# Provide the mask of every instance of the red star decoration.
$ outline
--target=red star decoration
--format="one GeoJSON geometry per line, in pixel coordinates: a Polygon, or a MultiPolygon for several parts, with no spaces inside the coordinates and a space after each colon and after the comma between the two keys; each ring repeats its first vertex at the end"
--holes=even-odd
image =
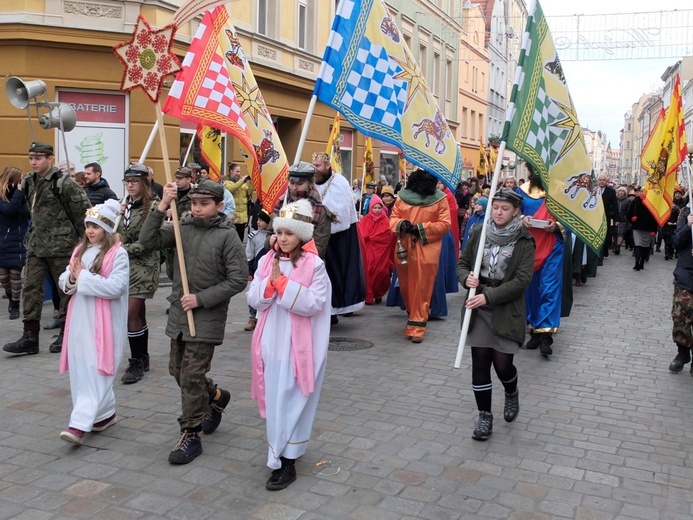
{"type": "Polygon", "coordinates": [[[159,100],[162,87],[166,76],[176,73],[182,68],[180,62],[171,49],[176,29],[175,23],[168,25],[161,29],[154,31],[145,19],[140,15],[131,39],[114,47],[114,51],[125,67],[122,78],[120,90],[128,92],[138,87],[142,88],[148,97],[155,103],[159,100]]]}

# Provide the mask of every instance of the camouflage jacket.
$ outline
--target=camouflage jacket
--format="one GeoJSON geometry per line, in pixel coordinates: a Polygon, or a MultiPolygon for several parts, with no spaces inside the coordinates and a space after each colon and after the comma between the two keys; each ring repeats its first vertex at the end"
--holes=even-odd
{"type": "Polygon", "coordinates": [[[45,258],[70,256],[78,241],[85,232],[84,220],[86,211],[91,206],[83,189],[70,177],[66,176],[58,187],[56,174],[61,174],[54,166],[42,179],[34,171],[26,175],[23,181],[23,187],[31,214],[32,223],[27,238],[28,255],[45,258]]]}
{"type": "MultiPolygon", "coordinates": [[[[160,268],[160,253],[155,250],[145,248],[139,241],[139,235],[146,216],[141,199],[133,203],[132,199],[128,196],[126,200],[126,209],[121,219],[118,229],[124,249],[128,252],[130,263],[130,275],[129,292],[130,296],[154,293],[158,287],[160,268]]],[[[146,213],[152,211],[158,204],[160,200],[156,195],[146,213]]]]}

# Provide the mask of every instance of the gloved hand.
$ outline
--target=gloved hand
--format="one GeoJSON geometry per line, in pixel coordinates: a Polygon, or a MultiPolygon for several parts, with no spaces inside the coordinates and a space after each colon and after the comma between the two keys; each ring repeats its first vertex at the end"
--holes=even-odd
{"type": "Polygon", "coordinates": [[[412,223],[407,220],[402,220],[400,224],[400,229],[399,227],[400,233],[404,234],[409,233],[411,228],[412,228],[412,223]]]}
{"type": "Polygon", "coordinates": [[[413,241],[417,241],[421,239],[420,230],[418,226],[416,226],[412,225],[408,231],[412,236],[413,241]]]}

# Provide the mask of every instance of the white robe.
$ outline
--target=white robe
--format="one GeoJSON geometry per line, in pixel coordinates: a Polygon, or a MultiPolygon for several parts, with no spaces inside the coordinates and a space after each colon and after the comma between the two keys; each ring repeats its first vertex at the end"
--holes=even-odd
{"type": "MultiPolygon", "coordinates": [[[[269,278],[254,278],[247,294],[248,305],[258,310],[258,320],[263,313],[268,313],[264,330],[260,341],[264,366],[264,376],[266,407],[266,428],[269,447],[267,466],[278,470],[281,466],[280,456],[296,460],[305,453],[309,441],[321,391],[329,342],[331,316],[331,285],[322,260],[316,257],[312,285],[308,289],[290,279],[282,298],[277,294],[268,300],[263,297],[269,278]],[[294,360],[291,351],[291,319],[289,309],[298,315],[310,317],[310,330],[304,333],[312,335],[314,364],[315,390],[309,396],[303,397],[294,374],[294,360]]],[[[280,271],[288,277],[294,268],[289,258],[280,260],[280,271]]]]}
{"type": "Polygon", "coordinates": [[[87,432],[91,431],[94,423],[111,417],[115,412],[115,396],[113,390],[114,376],[105,376],[98,373],[97,366],[97,352],[94,342],[95,296],[110,300],[113,333],[114,359],[114,373],[117,373],[127,338],[128,293],[129,277],[129,261],[127,252],[121,246],[116,252],[111,272],[108,278],[88,272],[99,251],[98,247],[89,247],[82,257],[83,268],[74,288],[67,290],[66,283],[70,276],[69,267],[59,278],[59,288],[72,296],[73,305],[67,343],[68,347],[67,354],[73,409],[68,426],[87,432]]]}

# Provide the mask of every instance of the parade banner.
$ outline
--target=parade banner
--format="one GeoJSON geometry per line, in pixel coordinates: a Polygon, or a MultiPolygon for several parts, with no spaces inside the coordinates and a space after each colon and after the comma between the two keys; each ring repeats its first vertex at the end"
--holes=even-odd
{"type": "Polygon", "coordinates": [[[641,155],[641,167],[648,175],[641,195],[643,202],[661,227],[667,222],[671,213],[671,207],[673,200],[673,192],[677,185],[677,170],[680,164],[686,160],[687,150],[685,131],[684,113],[682,103],[680,77],[677,73],[672,90],[671,100],[667,110],[662,109],[641,155]]]}
{"type": "Polygon", "coordinates": [[[342,173],[341,150],[341,141],[340,118],[339,113],[336,113],[331,133],[327,144],[326,153],[329,157],[332,171],[336,173],[342,173]]]}
{"type": "Polygon", "coordinates": [[[220,181],[222,157],[222,151],[221,146],[222,140],[220,131],[205,125],[198,125],[197,132],[197,136],[200,142],[200,151],[202,158],[207,163],[210,179],[216,182],[220,181]]]}
{"type": "Polygon", "coordinates": [[[539,2],[534,0],[531,7],[519,59],[517,72],[502,138],[510,149],[526,160],[540,177],[547,192],[546,205],[551,214],[596,252],[600,250],[606,235],[607,226],[601,197],[597,194],[590,175],[591,165],[578,118],[552,37],[539,2]]]}
{"type": "Polygon", "coordinates": [[[458,184],[462,170],[462,156],[448,124],[425,80],[424,75],[406,44],[395,21],[390,15],[384,2],[380,0],[340,0],[313,94],[321,101],[336,109],[355,127],[365,135],[387,142],[403,150],[406,159],[433,174],[454,190],[458,184]]]}

